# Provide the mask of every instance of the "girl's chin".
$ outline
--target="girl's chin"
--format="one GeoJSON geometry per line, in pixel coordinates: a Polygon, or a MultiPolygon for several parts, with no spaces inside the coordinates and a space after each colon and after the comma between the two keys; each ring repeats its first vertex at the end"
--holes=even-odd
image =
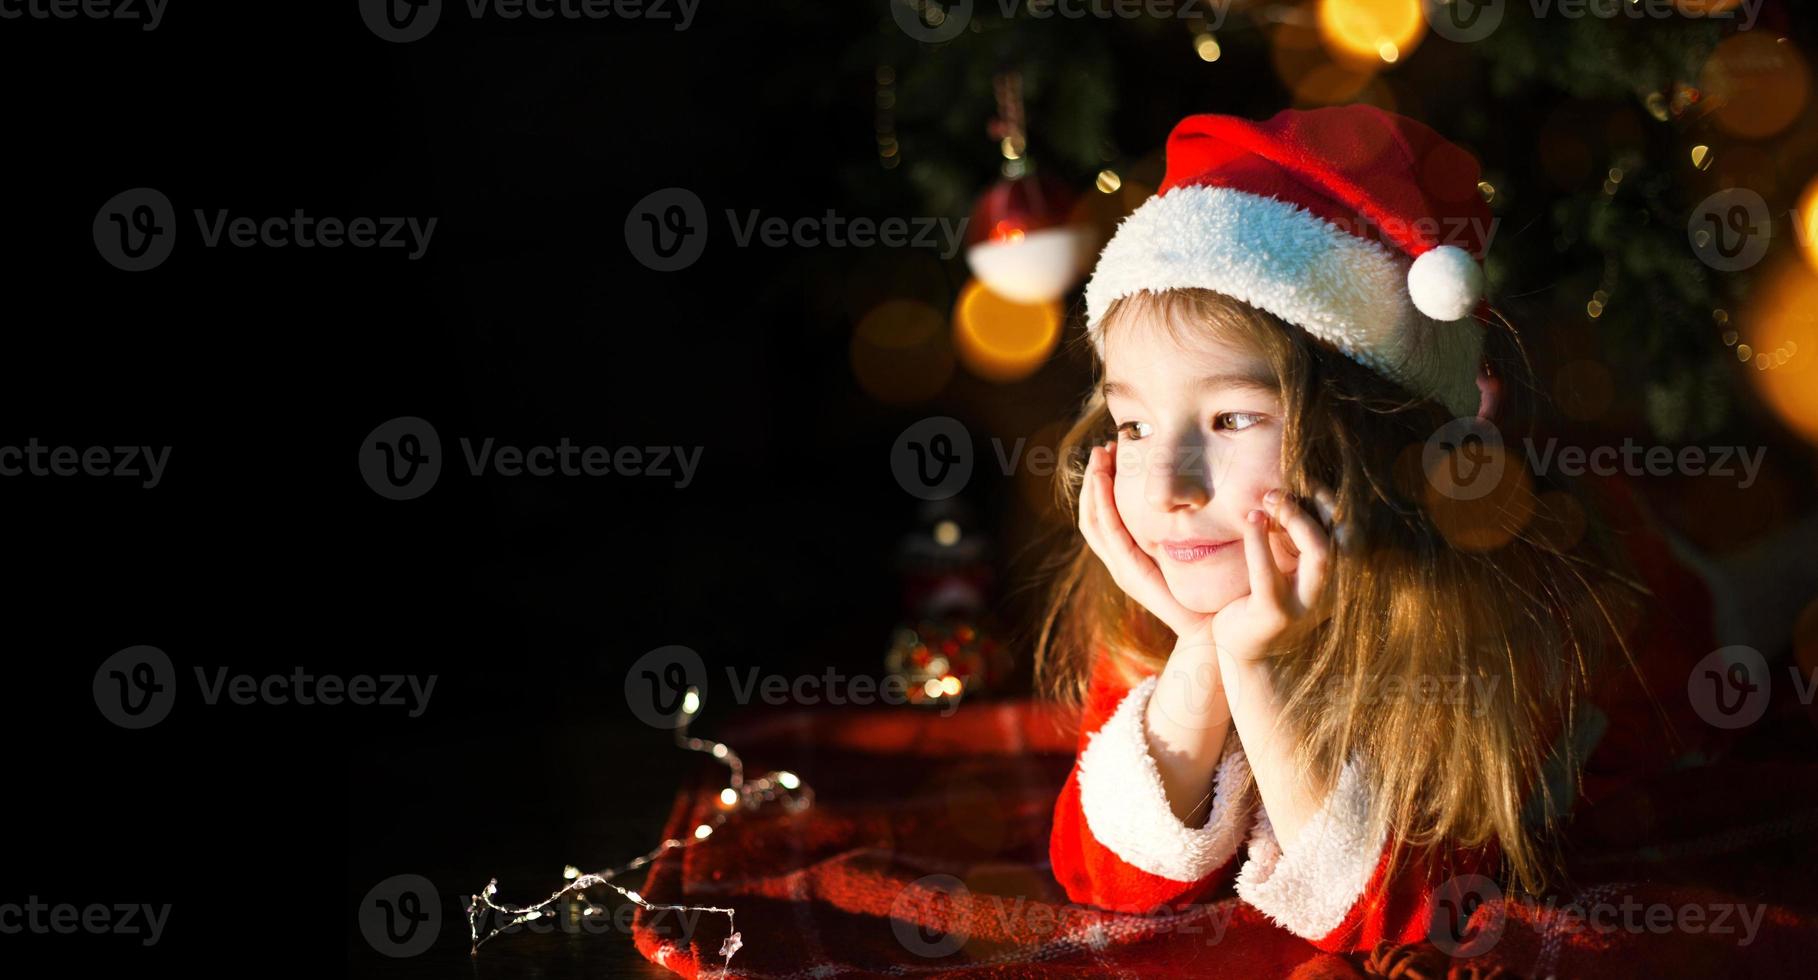
{"type": "Polygon", "coordinates": [[[1220,574],[1208,571],[1184,574],[1164,574],[1165,578],[1176,600],[1191,611],[1206,615],[1215,614],[1247,591],[1247,579],[1242,575],[1220,574]]]}

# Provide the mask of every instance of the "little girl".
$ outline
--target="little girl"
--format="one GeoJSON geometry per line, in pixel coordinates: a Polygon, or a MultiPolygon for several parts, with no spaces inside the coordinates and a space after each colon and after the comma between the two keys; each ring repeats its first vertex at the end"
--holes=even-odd
{"type": "Polygon", "coordinates": [[[1055,875],[1073,901],[1132,912],[1186,906],[1228,885],[1276,923],[1330,951],[1427,939],[1442,887],[1539,889],[1549,878],[1548,842],[1579,794],[1597,796],[1686,752],[1661,735],[1663,719],[1698,738],[1702,728],[1663,694],[1712,643],[1704,587],[1675,564],[1621,486],[1597,487],[1595,504],[1528,470],[1523,452],[1498,440],[1518,419],[1523,362],[1514,336],[1490,325],[1479,263],[1494,228],[1473,157],[1417,122],[1363,105],[1281,113],[1266,122],[1197,114],[1172,131],[1162,189],[1119,225],[1086,287],[1087,324],[1103,374],[1061,449],[1087,465],[1063,474],[1062,491],[1081,533],[1054,591],[1039,643],[1039,668],[1056,691],[1084,701],[1079,758],[1056,806],[1051,852],[1055,875]],[[1663,608],[1640,614],[1650,591],[1663,608]]]}

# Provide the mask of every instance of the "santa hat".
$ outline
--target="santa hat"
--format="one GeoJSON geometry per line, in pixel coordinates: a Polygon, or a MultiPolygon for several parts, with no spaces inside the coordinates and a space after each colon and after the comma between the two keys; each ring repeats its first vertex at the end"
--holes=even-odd
{"type": "Polygon", "coordinates": [[[1113,300],[1136,292],[1197,287],[1225,294],[1293,323],[1418,395],[1437,400],[1457,415],[1475,415],[1480,404],[1476,378],[1482,354],[1483,276],[1480,264],[1493,221],[1478,188],[1479,164],[1470,154],[1413,120],[1363,104],[1307,110],[1284,110],[1263,123],[1211,113],[1185,117],[1169,135],[1165,178],[1157,193],[1124,219],[1102,252],[1085,290],[1088,330],[1103,357],[1102,319],[1113,300]]]}

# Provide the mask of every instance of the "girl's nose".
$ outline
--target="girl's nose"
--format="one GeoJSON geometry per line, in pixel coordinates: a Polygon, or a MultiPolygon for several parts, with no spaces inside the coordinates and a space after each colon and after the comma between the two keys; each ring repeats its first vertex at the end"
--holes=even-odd
{"type": "Polygon", "coordinates": [[[1206,476],[1205,447],[1189,441],[1157,449],[1150,454],[1145,489],[1146,501],[1157,510],[1193,509],[1203,506],[1210,500],[1210,486],[1206,476]]]}

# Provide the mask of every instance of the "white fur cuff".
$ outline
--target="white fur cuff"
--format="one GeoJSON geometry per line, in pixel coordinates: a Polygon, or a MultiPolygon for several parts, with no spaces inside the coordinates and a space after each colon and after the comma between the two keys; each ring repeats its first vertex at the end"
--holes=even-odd
{"type": "Polygon", "coordinates": [[[1180,882],[1195,882],[1232,860],[1243,835],[1245,809],[1239,792],[1248,780],[1248,766],[1240,748],[1229,748],[1215,775],[1211,812],[1204,828],[1188,828],[1173,814],[1156,764],[1149,751],[1145,719],[1146,706],[1159,680],[1152,676],[1133,688],[1098,732],[1092,734],[1078,761],[1078,780],[1084,818],[1093,837],[1127,863],[1147,873],[1180,882]]]}
{"type": "Polygon", "coordinates": [[[1235,883],[1238,895],[1277,923],[1305,939],[1319,940],[1339,926],[1359,899],[1378,866],[1388,836],[1386,827],[1371,835],[1368,790],[1361,765],[1353,758],[1346,766],[1334,791],[1301,831],[1292,848],[1284,853],[1262,808],[1249,844],[1249,855],[1235,883]]]}

